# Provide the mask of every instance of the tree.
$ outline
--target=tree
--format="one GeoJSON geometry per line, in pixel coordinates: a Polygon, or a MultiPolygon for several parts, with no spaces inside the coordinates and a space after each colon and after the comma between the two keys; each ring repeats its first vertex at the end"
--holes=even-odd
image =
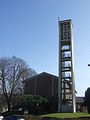
{"type": "Polygon", "coordinates": [[[85,100],[84,104],[87,106],[88,113],[90,114],[90,88],[88,88],[85,93],[85,100]]]}
{"type": "Polygon", "coordinates": [[[31,76],[35,75],[36,73],[33,69],[29,68],[29,67],[24,60],[21,59],[16,57],[17,56],[14,56],[10,58],[8,57],[4,57],[0,59],[0,90],[1,92],[4,96],[5,97],[8,108],[8,111],[10,111],[12,100],[13,96],[16,96],[14,95],[22,92],[22,81],[30,77],[31,76]]]}
{"type": "Polygon", "coordinates": [[[28,113],[36,114],[39,113],[43,112],[43,111],[39,109],[44,108],[44,110],[46,106],[48,103],[48,99],[45,97],[44,97],[37,95],[23,95],[18,98],[18,103],[17,101],[16,105],[13,106],[13,109],[17,109],[22,108],[24,110],[28,110],[28,113]]]}

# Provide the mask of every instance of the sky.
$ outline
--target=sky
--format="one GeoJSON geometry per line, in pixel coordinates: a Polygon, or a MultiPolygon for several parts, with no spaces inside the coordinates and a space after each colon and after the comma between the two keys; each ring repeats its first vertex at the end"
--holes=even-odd
{"type": "Polygon", "coordinates": [[[44,71],[58,76],[58,60],[59,36],[58,19],[63,20],[68,19],[72,19],[73,26],[74,48],[74,55],[75,77],[75,88],[77,92],[77,96],[84,96],[86,91],[89,86],[90,88],[90,67],[88,67],[88,63],[90,63],[90,0],[0,0],[0,57],[5,57],[9,56],[10,57],[14,55],[25,60],[24,61],[28,62],[26,63],[38,73],[44,72],[44,71]]]}

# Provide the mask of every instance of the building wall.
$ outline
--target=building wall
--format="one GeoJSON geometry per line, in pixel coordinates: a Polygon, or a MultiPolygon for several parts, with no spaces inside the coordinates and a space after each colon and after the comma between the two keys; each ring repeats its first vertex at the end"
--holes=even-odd
{"type": "MultiPolygon", "coordinates": [[[[58,94],[58,77],[52,76],[54,75],[43,74],[42,75],[38,75],[35,77],[31,78],[27,80],[26,81],[24,84],[24,93],[26,94],[37,95],[50,97],[53,96],[57,96],[58,94]]],[[[83,106],[82,106],[84,101],[83,97],[76,97],[76,101],[77,111],[83,111],[83,106]]],[[[68,97],[67,95],[68,99],[72,97],[73,96],[68,95],[68,97]]],[[[66,86],[67,87],[69,87],[67,83],[66,86]]],[[[57,106],[56,107],[57,109],[57,106]]]]}
{"type": "Polygon", "coordinates": [[[34,91],[35,87],[34,89],[35,83],[35,79],[25,82],[24,87],[24,93],[27,94],[34,94],[35,89],[34,91]]]}
{"type": "Polygon", "coordinates": [[[51,76],[45,75],[41,75],[43,76],[34,77],[26,82],[25,81],[24,89],[24,93],[27,94],[37,95],[44,96],[56,96],[58,92],[58,77],[51,76]]]}

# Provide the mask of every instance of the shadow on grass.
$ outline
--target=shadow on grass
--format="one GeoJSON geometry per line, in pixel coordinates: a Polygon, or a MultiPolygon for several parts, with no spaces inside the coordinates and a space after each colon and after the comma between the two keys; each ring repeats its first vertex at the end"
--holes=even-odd
{"type": "Polygon", "coordinates": [[[76,118],[57,118],[53,117],[53,118],[46,117],[41,119],[42,120],[90,120],[90,117],[86,117],[76,118]]]}
{"type": "Polygon", "coordinates": [[[24,120],[90,120],[90,117],[86,117],[76,118],[61,118],[49,117],[45,117],[41,118],[43,117],[34,116],[32,117],[28,117],[24,120]]]}

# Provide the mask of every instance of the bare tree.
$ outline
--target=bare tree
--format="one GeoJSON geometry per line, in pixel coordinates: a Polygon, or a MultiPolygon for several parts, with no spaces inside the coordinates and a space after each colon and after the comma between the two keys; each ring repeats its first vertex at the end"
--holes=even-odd
{"type": "Polygon", "coordinates": [[[9,57],[5,57],[0,59],[0,90],[4,96],[6,100],[8,108],[8,111],[10,111],[12,99],[14,97],[12,96],[22,91],[22,81],[26,79],[31,76],[35,75],[36,73],[33,69],[29,68],[29,67],[24,60],[21,59],[16,57],[17,56],[14,56],[10,58],[9,57]]]}

